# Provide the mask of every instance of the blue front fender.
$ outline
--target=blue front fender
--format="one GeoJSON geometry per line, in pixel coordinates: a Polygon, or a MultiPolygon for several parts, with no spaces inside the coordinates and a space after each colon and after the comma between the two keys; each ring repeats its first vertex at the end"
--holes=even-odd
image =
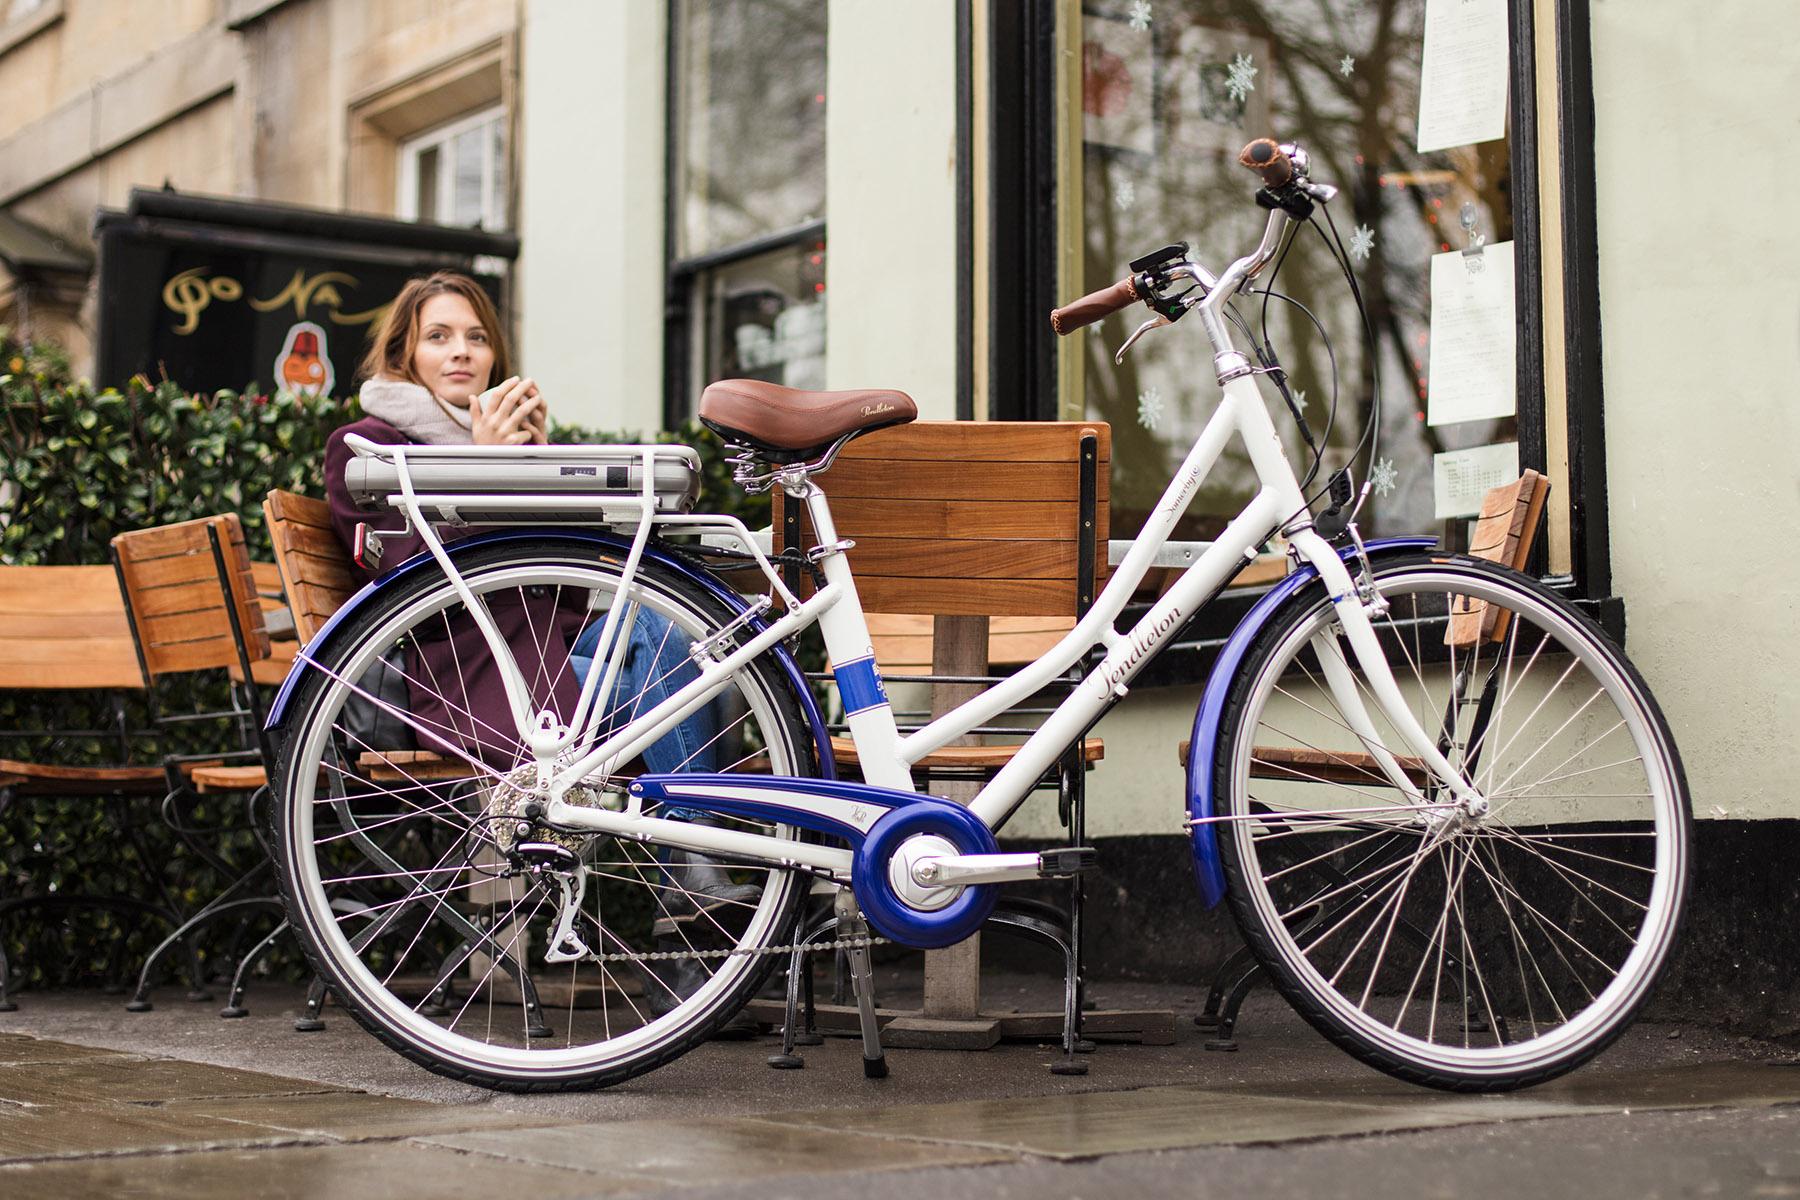
{"type": "MultiPolygon", "coordinates": [[[[302,679],[317,668],[310,662],[356,614],[379,598],[422,572],[438,572],[437,564],[429,552],[422,552],[365,586],[339,609],[305,646],[271,706],[265,727],[272,732],[286,725],[290,703],[302,679]]],[[[453,561],[484,547],[513,542],[556,540],[577,543],[594,551],[623,557],[630,551],[630,539],[604,531],[583,529],[559,530],[547,535],[543,530],[517,529],[474,536],[449,543],[445,548],[453,561]]],[[[836,779],[835,766],[827,727],[799,668],[784,646],[778,645],[769,650],[803,710],[815,741],[822,778],[836,779]]],[[[652,542],[644,548],[644,559],[697,585],[738,614],[748,609],[747,601],[712,577],[652,542]]],[[[753,632],[766,628],[766,623],[757,618],[748,625],[753,632]]]]}
{"type": "MultiPolygon", "coordinates": [[[[1215,815],[1215,762],[1228,695],[1252,643],[1277,610],[1301,589],[1317,578],[1317,571],[1309,565],[1283,578],[1250,609],[1224,645],[1209,675],[1195,721],[1187,765],[1187,806],[1190,820],[1215,815]]],[[[1195,825],[1190,828],[1196,878],[1203,903],[1210,909],[1225,897],[1226,882],[1213,825],[1195,825]]],[[[1435,538],[1410,537],[1374,540],[1365,545],[1370,558],[1435,548],[1435,538]]],[[[1348,562],[1355,550],[1347,547],[1339,553],[1348,562]]]]}

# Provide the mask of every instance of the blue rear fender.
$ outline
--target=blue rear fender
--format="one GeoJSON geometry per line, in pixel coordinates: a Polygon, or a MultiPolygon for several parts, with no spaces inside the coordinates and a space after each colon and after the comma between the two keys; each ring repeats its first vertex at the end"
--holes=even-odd
{"type": "MultiPolygon", "coordinates": [[[[435,574],[440,570],[429,551],[420,553],[368,584],[342,606],[314,636],[297,659],[270,708],[264,728],[274,732],[286,726],[293,697],[307,675],[318,670],[310,661],[322,652],[359,613],[424,572],[435,574]]],[[[520,528],[474,536],[449,543],[445,548],[453,562],[486,547],[516,542],[560,541],[622,558],[630,552],[631,539],[599,530],[575,529],[547,532],[520,528]]],[[[784,646],[778,645],[765,652],[773,658],[805,714],[816,747],[822,778],[836,779],[835,765],[826,724],[799,668],[784,646]]],[[[694,584],[738,614],[747,610],[747,600],[653,540],[644,549],[643,559],[694,584]]],[[[759,617],[748,624],[753,633],[767,627],[759,617]]]]}
{"type": "MultiPolygon", "coordinates": [[[[1287,576],[1260,599],[1244,617],[1221,650],[1207,680],[1194,725],[1187,766],[1187,810],[1190,820],[1216,815],[1215,766],[1227,701],[1251,646],[1266,625],[1287,601],[1319,576],[1310,565],[1287,576]]],[[[1197,883],[1203,903],[1210,909],[1225,897],[1226,881],[1213,825],[1194,825],[1190,830],[1197,883]]],[[[1411,537],[1373,540],[1365,545],[1371,559],[1432,549],[1437,545],[1434,538],[1411,537]]],[[[1347,562],[1354,554],[1353,547],[1339,551],[1347,562]]]]}

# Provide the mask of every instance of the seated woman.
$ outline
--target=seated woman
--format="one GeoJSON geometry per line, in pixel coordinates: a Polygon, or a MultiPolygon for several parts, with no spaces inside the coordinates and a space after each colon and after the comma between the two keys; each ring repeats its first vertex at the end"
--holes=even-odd
{"type": "MultiPolygon", "coordinates": [[[[466,275],[442,271],[407,283],[388,308],[364,363],[360,398],[365,417],[332,433],[325,454],[326,490],[335,531],[354,559],[357,523],[397,530],[405,523],[399,514],[374,518],[356,508],[344,480],[352,432],[380,444],[547,444],[547,402],[533,380],[515,375],[497,313],[484,290],[466,275]]],[[[467,620],[447,624],[445,636],[436,642],[414,640],[397,666],[404,673],[407,716],[420,750],[459,749],[505,773],[526,760],[497,666],[479,629],[467,620]],[[457,680],[454,690],[432,685],[445,678],[457,680]]],[[[489,609],[532,692],[533,707],[572,715],[602,628],[582,596],[562,600],[521,596],[511,603],[493,602],[489,609]]],[[[686,637],[662,616],[640,609],[613,692],[601,710],[629,716],[657,704],[695,675],[686,637]]],[[[644,751],[645,766],[656,772],[713,770],[717,722],[704,707],[644,751]]],[[[757,888],[736,884],[709,858],[676,853],[668,864],[672,882],[698,907],[754,899],[757,888]]],[[[423,539],[413,533],[387,538],[383,558],[392,565],[424,550],[423,539]]],[[[679,810],[666,814],[677,819],[700,819],[704,814],[679,810]]]]}

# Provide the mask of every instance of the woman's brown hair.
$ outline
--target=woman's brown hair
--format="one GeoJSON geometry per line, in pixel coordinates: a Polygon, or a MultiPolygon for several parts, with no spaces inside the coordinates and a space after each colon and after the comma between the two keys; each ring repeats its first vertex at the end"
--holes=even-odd
{"type": "Polygon", "coordinates": [[[387,308],[361,366],[360,378],[388,377],[424,386],[411,367],[419,336],[419,313],[424,303],[435,295],[452,294],[467,300],[486,333],[495,356],[488,382],[489,387],[512,376],[510,355],[497,311],[485,290],[473,279],[458,272],[438,271],[429,276],[408,281],[387,308]]]}

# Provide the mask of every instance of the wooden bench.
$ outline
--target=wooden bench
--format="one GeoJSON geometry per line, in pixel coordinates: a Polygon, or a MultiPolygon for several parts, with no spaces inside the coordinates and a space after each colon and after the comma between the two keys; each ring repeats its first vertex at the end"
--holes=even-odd
{"type": "MultiPolygon", "coordinates": [[[[916,422],[863,436],[847,445],[829,472],[820,477],[839,536],[856,543],[848,552],[879,666],[888,683],[902,686],[922,666],[929,670],[932,716],[941,715],[992,683],[991,671],[1037,660],[1088,610],[1107,576],[1111,432],[1104,422],[916,422]]],[[[1160,1044],[1174,1040],[1172,1012],[1079,1012],[1081,884],[1074,882],[1063,929],[1051,937],[1041,915],[1015,921],[1003,906],[995,920],[1054,942],[1064,952],[1069,1011],[1045,1014],[983,1013],[979,993],[979,937],[927,955],[923,1009],[887,1025],[884,1039],[893,1045],[980,1048],[1003,1036],[1071,1035],[1080,1029],[1160,1044]]],[[[1012,760],[1029,728],[994,727],[964,741],[935,751],[914,763],[914,777],[937,794],[967,803],[985,779],[1012,760]]],[[[1103,742],[1090,736],[1062,757],[1052,775],[1064,799],[1061,813],[1075,842],[1083,836],[1084,774],[1105,755],[1103,742]]],[[[804,550],[817,543],[799,507],[777,492],[774,520],[782,546],[804,550]]],[[[853,742],[834,736],[832,751],[841,769],[859,766],[853,742]]],[[[904,729],[924,714],[896,713],[904,729]]]]}

